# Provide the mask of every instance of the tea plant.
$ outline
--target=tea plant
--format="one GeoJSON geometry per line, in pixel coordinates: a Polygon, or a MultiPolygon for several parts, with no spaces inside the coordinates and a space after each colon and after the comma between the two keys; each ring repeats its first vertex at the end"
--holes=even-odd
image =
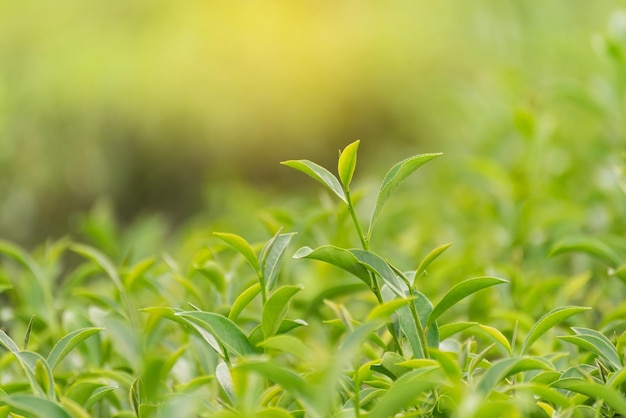
{"type": "MultiPolygon", "coordinates": [[[[290,222],[297,232],[283,232],[277,219],[267,221],[273,231],[267,242],[253,243],[234,233],[216,232],[195,244],[183,243],[186,253],[178,259],[167,253],[140,258],[129,254],[118,260],[118,255],[64,238],[29,253],[12,243],[1,241],[0,290],[3,302],[0,338],[0,417],[347,417],[434,416],[475,417],[524,416],[551,417],[619,416],[626,414],[625,332],[617,310],[611,324],[596,330],[588,315],[589,307],[567,305],[572,288],[557,295],[566,306],[554,305],[537,319],[520,310],[471,320],[467,306],[489,300],[515,300],[523,296],[506,280],[488,275],[470,278],[457,277],[428,288],[439,260],[452,244],[443,242],[407,268],[397,266],[395,249],[377,238],[386,230],[380,228],[390,197],[411,174],[441,154],[419,154],[395,164],[382,180],[367,222],[362,222],[360,204],[368,200],[353,186],[359,141],[349,144],[339,155],[337,175],[309,160],[292,160],[282,163],[318,181],[339,202],[290,222]],[[328,236],[338,239],[312,248],[306,245],[328,236]],[[333,217],[339,230],[320,234],[331,226],[333,217]],[[360,247],[336,244],[355,241],[360,247]],[[294,241],[303,246],[293,251],[294,241]],[[568,325],[570,333],[559,328],[568,325]]],[[[583,248],[609,260],[619,278],[622,262],[608,248],[580,243],[559,246],[554,252],[583,248]]],[[[546,304],[558,300],[545,292],[546,304]]],[[[577,289],[588,284],[579,280],[572,285],[577,289]]]]}

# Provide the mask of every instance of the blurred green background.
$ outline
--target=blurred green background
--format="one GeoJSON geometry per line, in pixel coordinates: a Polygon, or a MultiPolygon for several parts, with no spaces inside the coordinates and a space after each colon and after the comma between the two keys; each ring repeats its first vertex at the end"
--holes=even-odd
{"type": "Polygon", "coordinates": [[[420,232],[453,239],[458,235],[483,234],[490,237],[484,245],[544,242],[547,234],[595,231],[615,233],[623,232],[624,199],[619,190],[624,139],[624,69],[621,51],[626,34],[626,17],[618,9],[624,2],[571,0],[546,2],[460,1],[178,1],[87,2],[83,1],[0,1],[0,236],[27,244],[81,229],[81,213],[108,205],[123,224],[151,212],[173,225],[201,213],[206,219],[254,213],[263,196],[303,196],[302,187],[317,187],[301,175],[279,165],[280,160],[304,158],[333,166],[339,149],[358,138],[362,141],[357,176],[380,178],[390,163],[413,154],[443,151],[446,155],[424,171],[404,197],[416,200],[406,222],[419,222],[414,213],[432,220],[420,232]]]}

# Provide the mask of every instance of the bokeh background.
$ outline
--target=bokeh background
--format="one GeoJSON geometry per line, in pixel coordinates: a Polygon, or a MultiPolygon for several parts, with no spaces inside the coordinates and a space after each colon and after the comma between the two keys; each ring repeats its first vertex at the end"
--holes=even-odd
{"type": "Polygon", "coordinates": [[[415,203],[390,216],[389,228],[407,232],[406,223],[424,223],[418,232],[438,242],[476,235],[470,247],[499,245],[504,248],[548,241],[572,232],[620,233],[624,226],[624,198],[619,192],[624,138],[624,50],[626,19],[623,2],[570,0],[546,2],[460,1],[258,1],[140,0],[129,2],[39,1],[0,1],[0,236],[26,245],[91,228],[86,212],[106,213],[122,225],[152,214],[171,229],[193,218],[249,217],[254,223],[257,207],[281,202],[320,188],[300,174],[278,164],[285,159],[307,158],[332,167],[339,149],[359,138],[361,142],[357,179],[364,188],[398,159],[424,152],[444,152],[446,156],[432,163],[404,194],[415,203]]]}

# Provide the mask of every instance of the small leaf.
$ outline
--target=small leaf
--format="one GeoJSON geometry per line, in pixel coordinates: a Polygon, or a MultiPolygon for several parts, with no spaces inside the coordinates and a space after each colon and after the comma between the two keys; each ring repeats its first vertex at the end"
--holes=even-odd
{"type": "Polygon", "coordinates": [[[554,309],[540,318],[532,327],[522,346],[521,353],[523,356],[537,339],[538,339],[550,329],[569,317],[581,312],[592,309],[588,307],[572,306],[568,306],[564,307],[561,307],[554,309]]]}
{"type": "Polygon", "coordinates": [[[194,270],[201,274],[203,276],[207,278],[215,287],[221,293],[225,292],[227,285],[226,279],[224,273],[221,269],[217,263],[211,260],[208,260],[201,265],[194,266],[194,270]]]}
{"type": "Polygon", "coordinates": [[[349,186],[351,182],[356,165],[357,159],[357,152],[359,145],[360,141],[357,140],[347,146],[340,155],[338,163],[338,169],[339,177],[345,189],[345,190],[349,190],[349,186]]]}
{"type": "Polygon", "coordinates": [[[556,381],[550,387],[569,390],[596,399],[601,399],[612,408],[621,415],[626,415],[626,400],[623,394],[616,390],[608,386],[592,383],[582,379],[576,378],[567,378],[556,381]]]}
{"type": "Polygon", "coordinates": [[[73,251],[92,261],[96,264],[106,273],[116,286],[121,293],[124,294],[125,290],[117,271],[112,262],[101,252],[89,246],[81,244],[72,244],[69,248],[73,251]]]}
{"type": "Polygon", "coordinates": [[[265,281],[266,290],[271,291],[274,287],[280,271],[282,260],[286,249],[295,233],[275,234],[275,236],[262,251],[263,277],[265,281]]]}
{"type": "Polygon", "coordinates": [[[187,311],[174,314],[186,320],[190,324],[203,330],[208,332],[222,344],[236,355],[241,356],[248,354],[252,354],[254,350],[243,332],[231,321],[227,318],[221,315],[215,313],[199,311],[187,311]]]}
{"type": "Polygon", "coordinates": [[[479,277],[466,280],[456,285],[446,293],[440,302],[435,306],[428,319],[426,326],[429,326],[436,321],[437,318],[451,307],[461,300],[474,293],[488,287],[504,283],[508,283],[508,281],[493,277],[479,277]]]}
{"type": "Polygon", "coordinates": [[[604,243],[596,239],[586,238],[571,238],[558,243],[550,250],[550,256],[553,256],[569,252],[580,252],[588,254],[602,260],[606,263],[613,267],[618,267],[621,263],[621,258],[608,246],[604,243]]]}
{"type": "Polygon", "coordinates": [[[493,327],[485,325],[479,324],[479,327],[484,331],[499,345],[506,350],[509,355],[513,354],[512,353],[511,345],[505,336],[497,329],[493,327]]]}
{"type": "Polygon", "coordinates": [[[335,176],[323,167],[322,167],[317,164],[307,160],[291,160],[282,162],[281,164],[288,166],[304,173],[324,185],[333,192],[343,201],[347,203],[346,196],[340,183],[335,176]]]}
{"type": "Polygon", "coordinates": [[[128,272],[123,276],[123,281],[127,289],[131,289],[137,281],[142,277],[155,265],[156,261],[156,257],[149,257],[139,262],[128,272]]]}
{"type": "Polygon", "coordinates": [[[10,352],[15,354],[20,352],[20,350],[16,343],[7,335],[4,331],[0,330],[0,345],[1,345],[10,352]]]}
{"type": "Polygon", "coordinates": [[[452,243],[448,243],[439,246],[434,249],[428,254],[424,258],[419,265],[415,273],[415,283],[417,283],[417,279],[424,273],[429,265],[444,252],[452,245],[452,243]]]}
{"type": "Polygon", "coordinates": [[[232,321],[236,321],[241,313],[261,291],[261,287],[260,283],[256,282],[241,293],[235,300],[232,305],[228,318],[232,321]]]}
{"type": "Polygon", "coordinates": [[[235,389],[234,382],[227,364],[222,360],[220,360],[216,368],[215,376],[218,382],[226,394],[232,405],[236,405],[237,403],[236,391],[235,389]]]}
{"type": "Polygon", "coordinates": [[[559,339],[576,345],[586,350],[590,351],[607,360],[612,367],[614,371],[621,369],[622,366],[621,361],[615,347],[606,336],[595,330],[584,328],[571,328],[578,335],[570,336],[560,336],[559,339]]]}
{"type": "Polygon", "coordinates": [[[258,259],[251,246],[245,239],[235,234],[215,232],[212,234],[219,238],[225,242],[241,254],[242,254],[247,261],[257,274],[260,274],[261,272],[258,259]]]}
{"type": "Polygon", "coordinates": [[[68,355],[76,346],[91,336],[103,330],[103,328],[88,327],[77,330],[70,333],[61,338],[55,345],[48,356],[47,360],[50,365],[51,369],[54,369],[62,359],[68,355]]]}
{"type": "Polygon", "coordinates": [[[367,418],[386,418],[395,416],[400,411],[404,408],[416,403],[419,396],[423,393],[437,387],[440,383],[425,378],[420,370],[415,370],[401,376],[393,385],[378,401],[367,418]]]}
{"type": "Polygon", "coordinates": [[[367,317],[366,321],[374,319],[381,319],[385,320],[397,311],[400,307],[408,305],[411,301],[415,299],[414,297],[407,297],[409,298],[393,299],[376,306],[370,312],[367,317]]]}
{"type": "Polygon", "coordinates": [[[488,395],[495,386],[508,376],[524,371],[533,370],[552,370],[553,366],[548,362],[541,358],[510,358],[498,361],[491,366],[483,375],[476,388],[478,392],[484,395],[488,395]]]}
{"type": "Polygon", "coordinates": [[[369,230],[367,235],[370,236],[375,222],[382,208],[389,198],[392,192],[412,173],[427,162],[442,154],[421,154],[406,159],[398,163],[391,168],[382,182],[378,195],[375,207],[370,220],[369,230]]]}
{"type": "Polygon", "coordinates": [[[350,251],[337,247],[329,245],[324,245],[314,250],[308,247],[301,247],[292,257],[297,259],[302,258],[312,259],[322,261],[333,265],[351,273],[371,287],[372,285],[370,275],[368,271],[350,251]]]}
{"type": "Polygon", "coordinates": [[[263,308],[261,323],[265,339],[269,338],[277,332],[287,312],[288,308],[289,302],[294,295],[302,289],[302,286],[283,286],[275,291],[267,300],[263,308]]]}
{"type": "Polygon", "coordinates": [[[257,345],[264,348],[271,349],[291,354],[301,360],[305,360],[310,359],[311,350],[301,339],[285,334],[280,334],[269,337],[257,345]]]}

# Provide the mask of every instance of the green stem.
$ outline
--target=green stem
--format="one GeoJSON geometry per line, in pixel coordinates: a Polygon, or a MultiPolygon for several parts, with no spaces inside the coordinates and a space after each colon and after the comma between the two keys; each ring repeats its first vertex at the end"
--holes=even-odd
{"type": "Polygon", "coordinates": [[[363,232],[352,203],[349,190],[345,190],[345,193],[347,202],[348,210],[350,214],[357,231],[361,243],[364,250],[369,250],[369,244],[363,232]]]}
{"type": "MultiPolygon", "coordinates": [[[[418,332],[418,336],[420,340],[422,347],[423,355],[425,359],[429,359],[428,347],[428,343],[427,339],[426,332],[422,325],[417,311],[415,305],[414,300],[411,300],[409,304],[411,313],[415,322],[418,332]]],[[[413,290],[411,286],[410,290],[411,296],[414,296],[413,290]]]]}

